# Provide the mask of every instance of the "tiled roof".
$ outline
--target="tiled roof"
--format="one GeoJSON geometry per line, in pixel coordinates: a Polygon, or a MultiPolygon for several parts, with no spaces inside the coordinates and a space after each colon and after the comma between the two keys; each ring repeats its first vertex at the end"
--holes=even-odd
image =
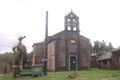
{"type": "Polygon", "coordinates": [[[112,53],[110,52],[106,52],[106,53],[99,57],[97,60],[100,60],[111,59],[112,55],[112,53]]]}

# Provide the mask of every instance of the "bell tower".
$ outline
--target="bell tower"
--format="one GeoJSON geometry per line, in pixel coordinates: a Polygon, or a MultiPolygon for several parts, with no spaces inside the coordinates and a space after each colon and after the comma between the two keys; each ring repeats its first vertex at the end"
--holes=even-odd
{"type": "Polygon", "coordinates": [[[68,68],[68,70],[77,70],[78,68],[78,64],[79,58],[76,58],[80,56],[80,52],[79,54],[80,50],[80,38],[79,40],[80,36],[79,31],[80,33],[79,26],[79,18],[76,14],[71,11],[68,15],[65,16],[65,43],[66,57],[66,61],[67,63],[66,64],[68,68]]]}
{"type": "Polygon", "coordinates": [[[72,11],[66,16],[65,17],[65,30],[67,31],[71,31],[78,32],[78,34],[80,30],[79,29],[79,18],[80,17],[76,16],[76,13],[75,15],[72,11]]]}

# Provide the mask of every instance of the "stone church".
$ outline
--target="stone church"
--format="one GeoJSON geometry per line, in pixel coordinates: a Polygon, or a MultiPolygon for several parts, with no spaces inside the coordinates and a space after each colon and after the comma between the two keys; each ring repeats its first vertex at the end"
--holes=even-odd
{"type": "MultiPolygon", "coordinates": [[[[62,31],[52,36],[48,36],[47,39],[47,44],[48,42],[47,49],[47,69],[50,71],[55,71],[68,70],[72,70],[89,69],[90,67],[91,51],[91,44],[89,39],[81,35],[80,35],[79,18],[76,14],[71,11],[66,17],[65,15],[65,30],[62,31]]],[[[44,62],[42,61],[45,55],[45,41],[42,42],[33,44],[33,64],[41,64],[44,62]]]]}

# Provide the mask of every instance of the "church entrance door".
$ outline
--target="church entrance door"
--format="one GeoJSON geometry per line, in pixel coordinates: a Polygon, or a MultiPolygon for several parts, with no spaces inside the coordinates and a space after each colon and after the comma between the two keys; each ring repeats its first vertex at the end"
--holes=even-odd
{"type": "Polygon", "coordinates": [[[69,66],[70,70],[76,70],[76,56],[70,56],[69,59],[69,66]]]}

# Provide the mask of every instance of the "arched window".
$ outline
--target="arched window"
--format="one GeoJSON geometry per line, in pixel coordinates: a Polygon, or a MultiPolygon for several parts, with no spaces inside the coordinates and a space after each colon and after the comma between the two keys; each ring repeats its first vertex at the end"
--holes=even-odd
{"type": "Polygon", "coordinates": [[[77,20],[73,19],[73,26],[76,27],[77,22],[75,21],[77,20]]]}
{"type": "Polygon", "coordinates": [[[76,27],[73,27],[73,31],[76,31],[77,30],[76,27]]]}
{"type": "Polygon", "coordinates": [[[70,45],[69,43],[70,48],[70,52],[74,53],[75,51],[76,53],[77,45],[76,47],[76,42],[73,38],[71,41],[70,39],[70,45]]]}
{"type": "Polygon", "coordinates": [[[71,39],[73,40],[70,40],[71,45],[72,44],[75,44],[75,40],[71,39]]]}
{"type": "Polygon", "coordinates": [[[71,28],[72,27],[68,26],[68,30],[71,30],[71,28]]]}
{"type": "Polygon", "coordinates": [[[71,24],[71,22],[69,18],[67,21],[67,25],[70,26],[71,24]]]}
{"type": "Polygon", "coordinates": [[[70,19],[67,19],[67,21],[70,21],[70,19]]]}

